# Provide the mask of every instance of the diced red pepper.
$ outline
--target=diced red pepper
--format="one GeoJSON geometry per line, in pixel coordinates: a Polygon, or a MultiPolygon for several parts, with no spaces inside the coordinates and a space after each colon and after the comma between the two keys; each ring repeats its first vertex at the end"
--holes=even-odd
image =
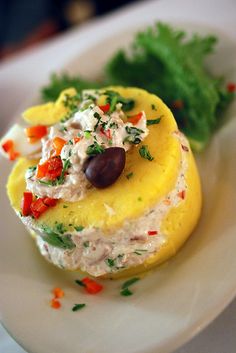
{"type": "Polygon", "coordinates": [[[131,116],[128,117],[128,122],[130,122],[134,125],[135,125],[139,122],[143,115],[143,113],[141,112],[135,115],[131,116]]]}
{"type": "Polygon", "coordinates": [[[1,146],[3,150],[7,153],[8,153],[9,157],[10,160],[13,161],[18,157],[20,156],[20,153],[16,151],[15,152],[14,145],[14,141],[10,139],[6,141],[1,145],[3,146],[1,146]]]}
{"type": "Polygon", "coordinates": [[[21,211],[23,216],[29,216],[31,213],[31,205],[33,201],[33,196],[32,192],[29,192],[27,191],[23,193],[23,196],[21,204],[21,211]]]}
{"type": "Polygon", "coordinates": [[[52,292],[53,292],[54,296],[54,298],[60,298],[64,297],[64,292],[61,288],[57,287],[55,288],[54,288],[52,292]]]}
{"type": "Polygon", "coordinates": [[[55,137],[53,140],[53,149],[55,150],[55,154],[56,156],[60,155],[62,149],[66,143],[67,142],[63,139],[59,137],[55,137]]]}
{"type": "Polygon", "coordinates": [[[74,137],[73,140],[75,144],[79,142],[81,139],[80,137],[74,137]]]}
{"type": "Polygon", "coordinates": [[[231,82],[227,84],[227,90],[229,93],[233,93],[236,92],[236,84],[232,82],[231,82]]]}
{"type": "Polygon", "coordinates": [[[9,154],[9,158],[12,162],[13,161],[20,156],[20,153],[16,151],[15,152],[14,150],[10,152],[9,154]]]}
{"type": "Polygon", "coordinates": [[[148,231],[148,235],[151,236],[157,235],[159,233],[156,231],[148,231]]]}
{"type": "Polygon", "coordinates": [[[54,207],[57,203],[58,200],[56,199],[51,198],[47,197],[46,196],[43,200],[44,204],[49,207],[54,207]]]}
{"type": "Polygon", "coordinates": [[[2,145],[3,150],[7,153],[8,153],[14,148],[14,144],[13,140],[9,139],[10,140],[5,141],[2,145]]]}
{"type": "Polygon", "coordinates": [[[104,105],[100,105],[99,108],[105,113],[109,111],[110,109],[110,104],[108,103],[104,105]]]}
{"type": "Polygon", "coordinates": [[[51,307],[54,309],[59,309],[61,306],[61,304],[59,300],[55,298],[53,298],[50,303],[51,307]]]}
{"type": "Polygon", "coordinates": [[[178,99],[178,100],[173,101],[172,106],[174,109],[181,110],[184,106],[184,104],[182,100],[178,99]]]}
{"type": "Polygon", "coordinates": [[[102,290],[103,288],[103,286],[102,285],[87,277],[86,277],[82,279],[82,281],[85,285],[85,289],[88,293],[92,294],[96,294],[102,290]]]}
{"type": "Polygon", "coordinates": [[[32,143],[36,142],[37,140],[42,138],[43,137],[47,134],[47,127],[42,125],[39,125],[35,126],[31,126],[25,129],[25,133],[27,137],[29,142],[32,143]]]}
{"type": "Polygon", "coordinates": [[[44,203],[43,198],[38,198],[32,203],[30,207],[31,213],[34,217],[34,218],[38,219],[42,213],[44,213],[48,208],[48,206],[44,203]]]}
{"type": "Polygon", "coordinates": [[[107,139],[111,139],[111,130],[110,129],[104,130],[102,127],[100,131],[102,132],[100,133],[107,137],[107,139]]]}
{"type": "Polygon", "coordinates": [[[186,191],[185,190],[181,190],[183,191],[178,192],[178,197],[179,197],[184,200],[186,195],[186,191]]]}
{"type": "Polygon", "coordinates": [[[62,170],[63,168],[63,164],[61,158],[58,156],[53,156],[55,157],[50,157],[47,161],[42,164],[40,164],[37,166],[37,170],[36,177],[40,179],[41,178],[45,177],[50,180],[54,180],[61,175],[62,170]]]}

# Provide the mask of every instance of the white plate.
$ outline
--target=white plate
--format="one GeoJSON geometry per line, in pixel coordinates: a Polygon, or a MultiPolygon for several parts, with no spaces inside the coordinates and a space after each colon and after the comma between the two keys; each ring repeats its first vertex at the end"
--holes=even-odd
{"type": "MultiPolygon", "coordinates": [[[[225,126],[216,134],[209,147],[198,159],[199,167],[202,179],[204,195],[204,208],[199,226],[190,239],[176,257],[151,273],[134,286],[135,295],[126,298],[119,295],[120,281],[104,282],[105,290],[97,296],[86,295],[74,282],[78,275],[62,271],[45,262],[40,256],[32,241],[10,207],[5,192],[4,186],[12,165],[0,159],[1,209],[0,286],[0,300],[1,318],[5,326],[20,344],[33,353],[122,353],[143,353],[170,352],[198,332],[216,316],[234,298],[236,291],[236,259],[235,255],[236,241],[236,230],[235,215],[236,193],[235,183],[236,177],[236,120],[232,118],[236,111],[236,107],[232,106],[228,114],[231,118],[225,126]],[[51,289],[57,285],[64,289],[66,295],[62,302],[63,306],[61,310],[52,310],[49,305],[51,289]],[[74,303],[87,303],[87,308],[75,313],[70,310],[74,303]]],[[[99,75],[98,69],[114,48],[128,42],[131,36],[121,32],[118,37],[107,39],[83,54],[68,66],[71,72],[82,71],[88,76],[99,75]]],[[[209,62],[214,71],[223,72],[229,75],[234,74],[235,45],[220,33],[216,33],[222,38],[218,53],[209,62]]],[[[185,25],[192,31],[196,26],[185,25]]],[[[207,29],[197,26],[202,33],[207,29]]]]}

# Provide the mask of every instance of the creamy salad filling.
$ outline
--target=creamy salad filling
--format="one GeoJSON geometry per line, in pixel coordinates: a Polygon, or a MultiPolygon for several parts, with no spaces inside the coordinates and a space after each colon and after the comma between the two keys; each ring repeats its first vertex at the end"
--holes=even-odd
{"type": "Polygon", "coordinates": [[[87,160],[101,153],[106,149],[112,147],[119,147],[127,151],[134,145],[139,144],[147,136],[149,132],[144,111],[140,112],[139,119],[135,125],[132,123],[122,109],[122,103],[118,103],[111,109],[110,105],[98,106],[94,100],[98,98],[87,93],[81,103],[77,104],[69,117],[54,126],[50,127],[48,135],[42,139],[42,156],[37,168],[30,168],[26,174],[26,179],[27,189],[35,195],[39,197],[48,197],[73,202],[84,198],[87,190],[91,187],[91,184],[85,176],[84,167],[87,160]],[[53,169],[49,172],[45,172],[46,167],[53,169]]]}
{"type": "MultiPolygon", "coordinates": [[[[141,218],[127,220],[122,227],[109,234],[104,235],[102,229],[92,227],[88,228],[81,228],[69,233],[63,228],[60,232],[71,245],[70,249],[63,249],[49,244],[45,239],[45,234],[41,228],[40,230],[30,216],[22,219],[28,228],[36,233],[36,241],[42,255],[49,261],[62,268],[73,270],[78,269],[85,271],[94,276],[99,276],[120,271],[130,267],[141,264],[152,255],[156,254],[166,241],[166,235],[161,232],[161,227],[163,219],[172,208],[178,206],[184,199],[187,192],[186,172],[188,168],[187,155],[189,148],[188,141],[179,131],[173,135],[179,140],[182,155],[180,167],[175,187],[164,198],[151,208],[147,210],[141,218]]],[[[115,214],[115,210],[105,203],[104,208],[111,218],[115,214]]]]}

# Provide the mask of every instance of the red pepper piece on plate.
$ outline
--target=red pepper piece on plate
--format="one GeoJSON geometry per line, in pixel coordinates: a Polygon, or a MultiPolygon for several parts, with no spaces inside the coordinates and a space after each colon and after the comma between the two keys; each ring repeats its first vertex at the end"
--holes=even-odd
{"type": "Polygon", "coordinates": [[[96,294],[102,290],[103,288],[103,286],[95,281],[87,277],[83,278],[81,282],[84,283],[85,287],[85,289],[88,293],[92,294],[96,294]]]}

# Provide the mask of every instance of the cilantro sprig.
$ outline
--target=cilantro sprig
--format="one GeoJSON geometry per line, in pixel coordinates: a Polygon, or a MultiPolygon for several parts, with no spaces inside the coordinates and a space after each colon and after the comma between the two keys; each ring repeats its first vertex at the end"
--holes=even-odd
{"type": "Polygon", "coordinates": [[[152,161],[154,158],[150,153],[148,149],[148,146],[146,145],[144,145],[139,148],[139,153],[141,157],[150,161],[152,161]]]}

